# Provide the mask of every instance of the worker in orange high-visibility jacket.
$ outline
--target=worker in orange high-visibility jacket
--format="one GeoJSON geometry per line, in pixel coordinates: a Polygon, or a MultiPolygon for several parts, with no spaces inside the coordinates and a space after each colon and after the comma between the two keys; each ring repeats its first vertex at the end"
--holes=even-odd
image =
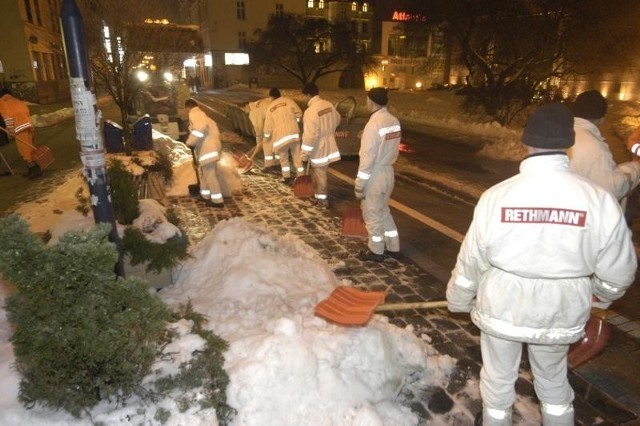
{"type": "Polygon", "coordinates": [[[185,108],[188,112],[189,120],[189,135],[186,142],[186,146],[193,149],[196,162],[200,185],[200,196],[210,207],[220,208],[224,207],[224,202],[216,172],[217,172],[217,164],[220,158],[221,147],[220,134],[217,124],[200,109],[196,101],[192,99],[188,99],[185,103],[185,108]]]}
{"type": "Polygon", "coordinates": [[[36,150],[33,144],[33,140],[34,132],[30,112],[27,103],[19,99],[14,97],[8,89],[5,88],[0,90],[0,115],[2,116],[6,126],[6,130],[11,138],[15,138],[16,147],[20,155],[27,165],[27,171],[23,176],[33,179],[42,176],[42,171],[38,164],[34,161],[34,154],[36,150]]]}

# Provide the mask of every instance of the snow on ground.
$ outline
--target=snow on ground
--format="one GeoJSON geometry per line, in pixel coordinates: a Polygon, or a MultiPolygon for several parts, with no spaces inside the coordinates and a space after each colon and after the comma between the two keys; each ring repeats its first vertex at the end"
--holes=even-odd
{"type": "MultiPolygon", "coordinates": [[[[396,398],[403,387],[412,384],[444,386],[455,364],[454,359],[436,352],[425,338],[416,337],[411,328],[401,329],[388,323],[384,316],[376,316],[366,327],[354,328],[332,325],[313,315],[313,306],[340,283],[322,258],[300,239],[292,235],[275,235],[235,217],[221,223],[192,250],[192,258],[186,261],[173,286],[162,290],[159,295],[170,307],[192,301],[194,308],[208,316],[210,329],[231,343],[224,360],[231,380],[227,393],[228,401],[238,413],[233,425],[416,425],[417,417],[396,398]]],[[[116,407],[105,402],[92,409],[90,418],[75,419],[63,412],[55,412],[38,406],[28,411],[17,400],[19,377],[12,367],[14,360],[10,342],[11,331],[4,310],[0,310],[0,425],[15,425],[155,424],[154,415],[159,406],[172,413],[168,425],[217,425],[214,412],[191,410],[182,413],[170,397],[153,404],[132,398],[125,406],[116,407]]],[[[416,93],[391,92],[392,109],[402,119],[410,119],[456,137],[500,141],[503,158],[516,157],[519,130],[502,128],[486,121],[464,116],[455,97],[448,92],[416,93]]],[[[82,184],[80,172],[73,174],[35,207],[28,203],[17,210],[38,233],[51,229],[56,236],[68,229],[92,225],[73,209],[77,204],[74,194],[82,184]]],[[[179,143],[164,141],[172,152],[176,178],[170,194],[181,195],[193,178],[190,155],[179,143]]],[[[172,324],[181,337],[172,346],[176,361],[157,365],[165,374],[177,368],[177,359],[187,359],[198,344],[186,331],[188,324],[172,324]]],[[[539,420],[536,403],[519,398],[518,409],[531,423],[539,420]]],[[[619,135],[637,125],[637,106],[625,105],[628,121],[617,123],[619,135]]],[[[471,417],[474,413],[465,413],[464,401],[458,400],[450,413],[471,417]]],[[[0,300],[2,304],[12,290],[8,283],[0,282],[0,300]]],[[[466,389],[470,398],[478,399],[477,383],[469,382],[466,389]]],[[[435,417],[431,424],[450,424],[451,418],[435,417]]],[[[341,93],[324,95],[333,102],[332,96],[345,96],[341,93]]],[[[234,135],[225,132],[222,137],[232,139],[234,135]]],[[[360,92],[360,104],[364,103],[364,94],[360,92]]],[[[41,123],[52,117],[40,117],[41,123]]]]}

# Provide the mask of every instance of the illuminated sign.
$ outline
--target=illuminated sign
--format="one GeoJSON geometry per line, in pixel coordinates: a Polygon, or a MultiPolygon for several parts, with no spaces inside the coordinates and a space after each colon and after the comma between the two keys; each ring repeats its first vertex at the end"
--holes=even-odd
{"type": "Polygon", "coordinates": [[[413,21],[426,22],[428,18],[424,15],[418,14],[412,14],[400,11],[394,11],[392,16],[392,20],[395,21],[413,21]]]}

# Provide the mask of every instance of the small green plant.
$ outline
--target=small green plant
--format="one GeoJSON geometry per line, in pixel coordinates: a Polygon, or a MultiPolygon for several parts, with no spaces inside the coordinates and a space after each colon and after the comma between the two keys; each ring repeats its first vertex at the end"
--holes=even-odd
{"type": "Polygon", "coordinates": [[[205,348],[197,352],[191,360],[180,365],[179,373],[156,380],[155,386],[157,393],[164,394],[174,389],[178,389],[184,393],[176,401],[181,411],[185,411],[197,404],[203,409],[214,407],[219,424],[226,425],[231,421],[236,411],[226,403],[226,389],[229,383],[229,378],[224,368],[224,351],[229,347],[227,342],[209,330],[205,329],[203,325],[206,321],[206,316],[194,310],[191,301],[174,313],[174,322],[183,319],[191,320],[193,324],[191,331],[203,338],[206,342],[205,348]],[[202,387],[205,398],[198,398],[187,391],[202,387]]]}
{"type": "Polygon", "coordinates": [[[86,218],[91,209],[90,205],[90,201],[89,197],[86,192],[86,188],[80,187],[75,193],[75,197],[78,201],[78,205],[76,206],[75,210],[81,213],[86,218]]]}
{"type": "Polygon", "coordinates": [[[185,232],[167,239],[163,244],[156,243],[148,240],[142,231],[133,227],[127,227],[122,238],[122,247],[124,252],[129,258],[132,265],[147,264],[146,269],[147,272],[160,272],[165,269],[171,269],[181,261],[188,257],[188,239],[185,232]]]}
{"type": "Polygon", "coordinates": [[[112,204],[115,218],[120,224],[127,225],[131,224],[140,214],[138,203],[138,188],[133,178],[133,174],[128,171],[120,160],[115,159],[111,161],[107,170],[111,192],[112,204]]]}

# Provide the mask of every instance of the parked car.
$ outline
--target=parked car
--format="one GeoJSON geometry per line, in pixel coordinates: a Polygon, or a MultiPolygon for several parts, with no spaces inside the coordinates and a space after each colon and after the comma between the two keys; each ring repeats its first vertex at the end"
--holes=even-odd
{"type": "Polygon", "coordinates": [[[336,141],[342,158],[346,159],[358,157],[360,146],[360,140],[364,127],[368,120],[369,116],[356,115],[356,99],[350,96],[338,102],[335,106],[341,117],[341,121],[335,132],[336,141]]]}

